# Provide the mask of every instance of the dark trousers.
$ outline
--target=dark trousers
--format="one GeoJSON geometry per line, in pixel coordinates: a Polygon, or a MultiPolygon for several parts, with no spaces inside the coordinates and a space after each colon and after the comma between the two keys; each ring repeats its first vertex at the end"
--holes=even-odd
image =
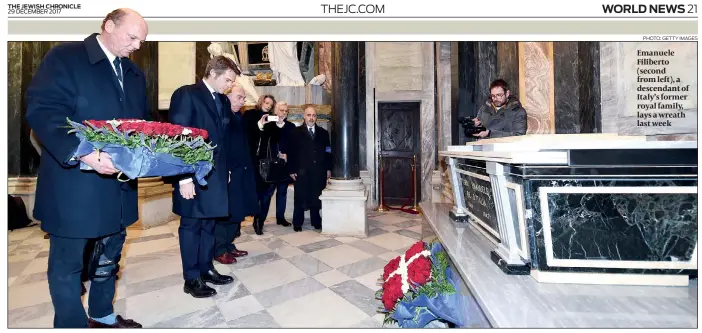
{"type": "Polygon", "coordinates": [[[179,240],[183,271],[185,281],[199,278],[204,273],[213,268],[214,250],[215,241],[214,234],[214,230],[216,222],[214,219],[202,219],[181,217],[179,229],[179,240]]]}
{"type": "MultiPolygon", "coordinates": [[[[51,235],[47,276],[48,280],[50,293],[55,312],[54,323],[55,328],[83,328],[88,326],[87,317],[81,299],[81,275],[83,271],[85,247],[88,239],[65,238],[51,235]]],[[[97,270],[106,273],[91,277],[91,285],[89,293],[88,315],[93,318],[101,318],[114,313],[113,304],[116,287],[116,276],[126,234],[126,229],[121,232],[96,240],[102,243],[103,251],[99,261],[102,266],[97,270]]]]}
{"type": "Polygon", "coordinates": [[[223,220],[216,222],[214,232],[215,238],[214,257],[217,257],[225,253],[234,251],[237,249],[233,242],[235,238],[240,236],[241,223],[242,221],[223,220]]]}
{"type": "Polygon", "coordinates": [[[83,271],[81,275],[81,281],[84,282],[89,281],[91,277],[89,276],[88,267],[90,263],[95,246],[95,240],[88,240],[86,245],[85,247],[83,259],[83,271]]]}
{"type": "Polygon", "coordinates": [[[259,215],[259,219],[265,220],[268,214],[272,197],[274,192],[276,192],[276,216],[277,220],[284,220],[285,218],[286,201],[289,182],[278,182],[269,184],[262,192],[260,197],[260,201],[261,211],[259,215]]]}
{"type": "MultiPolygon", "coordinates": [[[[293,219],[293,225],[299,227],[303,226],[304,218],[304,213],[305,209],[302,205],[298,205],[297,202],[294,204],[293,219]]],[[[320,208],[309,208],[310,214],[311,225],[321,227],[321,222],[322,224],[320,213],[320,208]]]]}

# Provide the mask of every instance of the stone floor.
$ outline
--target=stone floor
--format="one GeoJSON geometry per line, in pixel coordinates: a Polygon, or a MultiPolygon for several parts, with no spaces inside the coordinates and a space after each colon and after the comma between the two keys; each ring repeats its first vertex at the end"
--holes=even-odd
{"type": "MultiPolygon", "coordinates": [[[[369,212],[370,236],[364,239],[351,237],[327,237],[310,228],[307,220],[303,232],[295,233],[291,227],[280,227],[269,219],[263,236],[255,235],[250,223],[242,227],[242,237],[236,240],[240,249],[249,251],[249,256],[232,265],[217,265],[218,272],[233,275],[236,282],[225,286],[213,286],[219,292],[215,298],[195,299],[184,293],[177,234],[178,222],[174,221],[162,226],[146,230],[129,230],[122,261],[122,268],[115,303],[116,312],[150,327],[256,328],[341,327],[373,328],[382,326],[382,316],[375,311],[381,303],[374,296],[382,269],[387,262],[404,251],[421,237],[421,216],[395,212],[385,213],[369,212]]],[[[49,242],[43,238],[44,234],[37,226],[9,232],[8,251],[8,324],[9,328],[52,328],[53,312],[46,275],[49,242]]]]}

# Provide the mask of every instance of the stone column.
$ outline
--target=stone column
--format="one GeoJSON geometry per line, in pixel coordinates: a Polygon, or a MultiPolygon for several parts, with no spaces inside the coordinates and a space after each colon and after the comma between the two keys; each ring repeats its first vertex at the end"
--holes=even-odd
{"type": "Polygon", "coordinates": [[[360,178],[359,157],[359,131],[358,120],[359,116],[358,103],[358,42],[334,42],[332,48],[332,84],[334,88],[332,92],[332,130],[334,137],[332,141],[333,165],[332,178],[347,180],[360,178]]]}
{"type": "Polygon", "coordinates": [[[359,143],[358,75],[358,42],[332,42],[332,129],[331,148],[333,165],[332,172],[332,178],[320,198],[322,204],[323,234],[366,236],[368,231],[365,210],[365,202],[367,198],[366,190],[360,177],[359,152],[359,143]]]}

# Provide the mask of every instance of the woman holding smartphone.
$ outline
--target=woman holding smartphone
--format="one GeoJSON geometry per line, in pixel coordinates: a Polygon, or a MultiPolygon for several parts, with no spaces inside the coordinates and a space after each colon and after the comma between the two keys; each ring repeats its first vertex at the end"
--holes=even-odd
{"type": "MultiPolygon", "coordinates": [[[[281,101],[274,106],[274,115],[264,115],[258,123],[258,128],[261,133],[258,155],[259,159],[273,158],[277,157],[287,162],[287,151],[288,135],[290,131],[295,128],[294,124],[286,120],[289,110],[288,103],[281,101]]],[[[274,192],[276,192],[276,214],[277,224],[287,227],[291,225],[285,218],[287,190],[291,180],[286,171],[281,174],[271,174],[272,182],[266,182],[261,193],[261,210],[259,215],[254,220],[254,230],[259,235],[263,235],[263,224],[268,214],[271,200],[274,192]]]]}

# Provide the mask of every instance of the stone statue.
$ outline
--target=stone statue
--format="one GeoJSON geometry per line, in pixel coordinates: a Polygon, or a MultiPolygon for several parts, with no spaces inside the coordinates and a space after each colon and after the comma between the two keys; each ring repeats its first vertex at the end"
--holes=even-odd
{"type": "MultiPolygon", "coordinates": [[[[212,42],[207,48],[211,58],[220,55],[222,55],[232,59],[241,71],[241,66],[238,60],[238,57],[232,43],[228,42],[212,42]]],[[[258,101],[259,97],[258,93],[256,92],[253,80],[250,76],[244,75],[239,75],[235,82],[244,89],[246,94],[245,101],[245,105],[256,105],[258,101]]]]}
{"type": "Polygon", "coordinates": [[[319,86],[324,84],[326,81],[326,76],[325,74],[321,74],[316,76],[310,81],[309,85],[315,85],[319,86]]]}
{"type": "Polygon", "coordinates": [[[305,82],[302,76],[300,69],[296,46],[297,42],[268,42],[268,53],[271,69],[276,80],[276,86],[305,86],[305,82]]]}

